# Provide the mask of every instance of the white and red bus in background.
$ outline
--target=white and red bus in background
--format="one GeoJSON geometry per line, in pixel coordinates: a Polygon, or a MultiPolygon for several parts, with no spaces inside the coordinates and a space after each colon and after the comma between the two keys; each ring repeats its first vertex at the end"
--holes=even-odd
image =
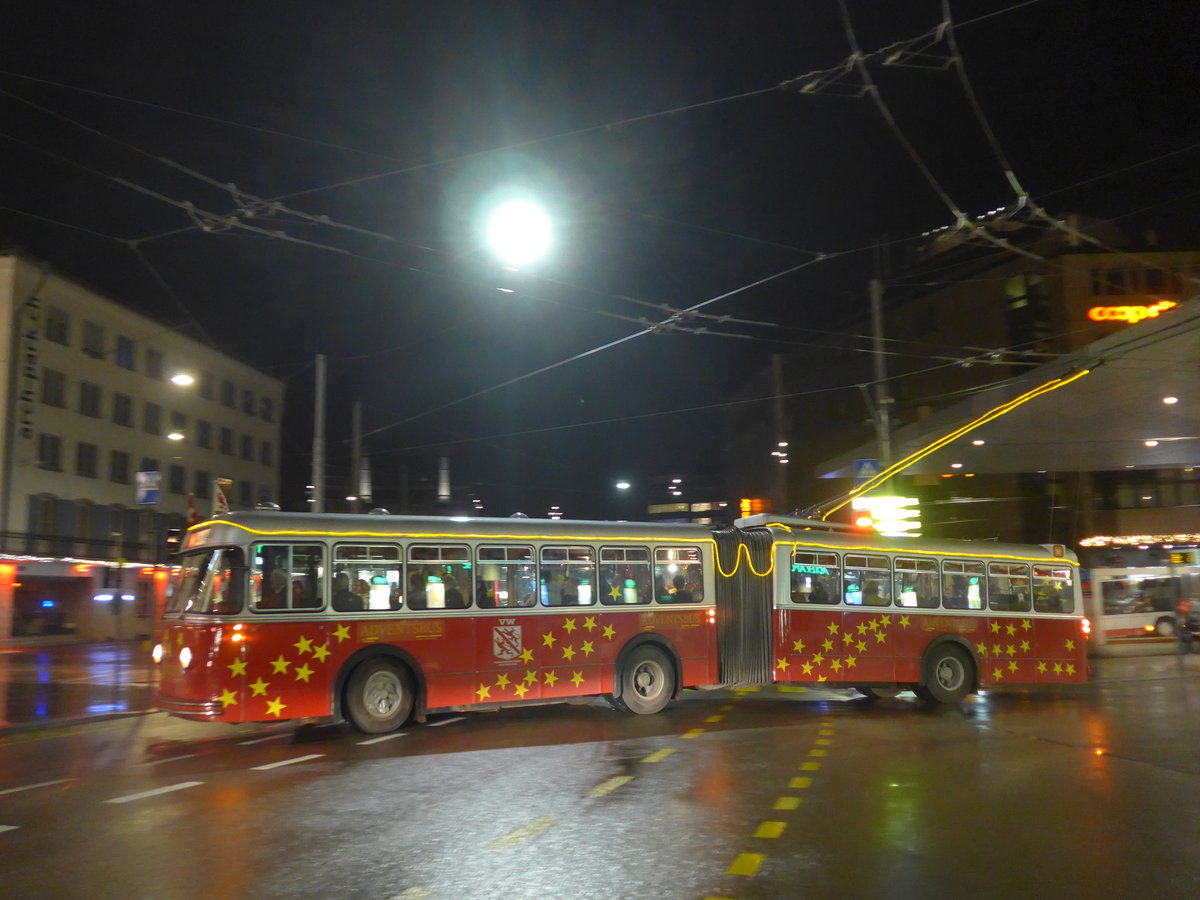
{"type": "Polygon", "coordinates": [[[1194,610],[1200,613],[1200,548],[1194,544],[1168,542],[1164,543],[1132,543],[1082,548],[1085,571],[1085,605],[1099,641],[1153,637],[1172,638],[1177,634],[1179,604],[1187,600],[1195,604],[1194,610]]]}
{"type": "Polygon", "coordinates": [[[779,683],[824,683],[872,692],[910,688],[928,700],[952,703],[986,685],[1082,682],[1088,674],[1078,564],[1066,548],[889,538],[832,531],[825,523],[755,516],[718,531],[705,526],[616,522],[253,512],[228,513],[189,529],[182,545],[155,655],[160,667],[159,707],[181,717],[234,723],[329,717],[369,732],[385,732],[435,709],[491,708],[605,695],[619,710],[653,714],[687,688],[779,683]]]}

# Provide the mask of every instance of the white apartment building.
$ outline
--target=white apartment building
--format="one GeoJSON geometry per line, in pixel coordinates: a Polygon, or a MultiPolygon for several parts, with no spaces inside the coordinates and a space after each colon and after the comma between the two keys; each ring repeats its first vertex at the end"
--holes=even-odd
{"type": "Polygon", "coordinates": [[[0,446],[0,641],[61,634],[88,641],[149,635],[162,573],[152,567],[166,561],[166,533],[185,524],[191,502],[202,518],[213,512],[214,484],[220,483],[230,508],[245,508],[278,497],[283,383],[157,321],[136,313],[41,264],[15,255],[0,255],[0,343],[4,434],[0,446]],[[179,375],[191,376],[190,384],[176,383],[179,375]]]}

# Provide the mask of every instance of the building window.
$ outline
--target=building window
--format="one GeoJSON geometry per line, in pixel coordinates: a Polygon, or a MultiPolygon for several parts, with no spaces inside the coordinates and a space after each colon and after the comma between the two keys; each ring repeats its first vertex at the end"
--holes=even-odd
{"type": "Polygon", "coordinates": [[[260,417],[267,422],[273,422],[275,414],[275,404],[272,398],[264,396],[260,398],[260,417]]]}
{"type": "Polygon", "coordinates": [[[210,495],[211,476],[209,472],[204,470],[197,470],[194,472],[193,485],[193,493],[196,498],[203,499],[207,499],[210,495]]]}
{"type": "Polygon", "coordinates": [[[77,443],[76,474],[80,476],[93,478],[97,477],[98,454],[98,447],[94,444],[82,441],[77,443]]]}
{"type": "Polygon", "coordinates": [[[253,391],[249,389],[243,389],[242,396],[242,410],[245,414],[253,416],[256,411],[255,400],[255,396],[253,391]]]}
{"type": "Polygon", "coordinates": [[[144,457],[141,461],[141,465],[138,471],[143,472],[156,472],[160,471],[159,466],[159,461],[154,458],[144,457]]]}
{"type": "Polygon", "coordinates": [[[234,408],[236,405],[236,398],[235,386],[231,381],[223,380],[221,384],[221,389],[220,402],[227,407],[234,408]]]}
{"type": "Polygon", "coordinates": [[[135,370],[135,347],[132,339],[123,335],[118,335],[116,339],[115,357],[115,361],[117,365],[130,370],[135,370]]]}
{"type": "Polygon", "coordinates": [[[1106,269],[1104,276],[1107,294],[1112,295],[1122,295],[1128,292],[1126,281],[1126,270],[1118,268],[1106,269]]]}
{"type": "Polygon", "coordinates": [[[143,430],[148,433],[157,435],[162,433],[162,409],[160,405],[154,402],[146,401],[144,408],[144,417],[143,430]]]}
{"type": "Polygon", "coordinates": [[[253,484],[249,481],[243,480],[238,482],[238,492],[239,504],[245,507],[249,507],[253,505],[252,495],[253,493],[253,484]]]}
{"type": "Polygon", "coordinates": [[[47,310],[45,322],[45,335],[48,340],[64,346],[69,346],[69,316],[64,310],[51,306],[47,310]]]}
{"type": "Polygon", "coordinates": [[[199,447],[203,449],[211,449],[212,443],[212,424],[205,420],[197,420],[196,425],[196,442],[199,447]]]}
{"type": "Polygon", "coordinates": [[[111,452],[110,461],[110,481],[120,484],[126,484],[130,483],[130,458],[129,454],[123,451],[115,450],[111,452]]]}
{"type": "Polygon", "coordinates": [[[171,412],[171,430],[178,433],[185,434],[187,430],[188,422],[186,415],[176,411],[171,412]]]}
{"type": "Polygon", "coordinates": [[[213,399],[214,381],[212,373],[207,371],[202,371],[200,377],[200,392],[202,397],[209,400],[213,399]]]}
{"type": "Polygon", "coordinates": [[[181,494],[185,493],[186,475],[185,470],[183,466],[178,464],[170,464],[168,471],[168,489],[171,494],[181,494]]]}
{"type": "Polygon", "coordinates": [[[62,471],[61,456],[62,442],[60,436],[43,433],[39,435],[37,464],[39,468],[55,471],[62,471]]]}
{"type": "Polygon", "coordinates": [[[219,433],[219,451],[224,454],[233,455],[233,435],[231,429],[222,426],[219,433]]]}
{"type": "Polygon", "coordinates": [[[160,350],[152,348],[147,348],[146,353],[146,375],[157,380],[162,380],[164,371],[163,356],[160,350]]]}
{"type": "Polygon", "coordinates": [[[42,402],[47,405],[61,408],[65,408],[66,379],[64,373],[44,367],[42,375],[42,402]]]}
{"type": "Polygon", "coordinates": [[[260,444],[260,449],[259,462],[265,466],[272,466],[272,444],[267,441],[262,441],[260,444]]]}
{"type": "Polygon", "coordinates": [[[84,321],[82,350],[88,356],[99,359],[104,358],[104,329],[99,325],[90,321],[84,321]]]}
{"type": "Polygon", "coordinates": [[[99,385],[85,381],[81,383],[80,388],[79,413],[94,418],[100,417],[101,395],[101,390],[99,385]]]}
{"type": "Polygon", "coordinates": [[[254,461],[254,442],[252,437],[248,435],[242,435],[240,441],[241,457],[243,460],[254,461]]]}
{"type": "Polygon", "coordinates": [[[118,425],[126,427],[133,427],[133,400],[131,396],[123,393],[114,393],[113,398],[113,422],[118,425]]]}

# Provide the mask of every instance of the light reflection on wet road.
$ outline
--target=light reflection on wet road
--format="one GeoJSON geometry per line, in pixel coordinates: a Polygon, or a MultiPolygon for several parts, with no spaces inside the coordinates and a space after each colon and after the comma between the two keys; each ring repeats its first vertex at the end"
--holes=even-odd
{"type": "Polygon", "coordinates": [[[0,875],[12,896],[53,896],[68,889],[110,897],[595,898],[1041,896],[1195,896],[1200,890],[1195,836],[1200,833],[1200,659],[1169,659],[1113,662],[1091,685],[990,693],[955,710],[924,710],[909,696],[871,702],[841,691],[694,692],[656,717],[624,717],[601,703],[434,717],[443,727],[414,726],[383,742],[342,728],[202,725],[152,715],[0,737],[0,827],[0,875]]]}

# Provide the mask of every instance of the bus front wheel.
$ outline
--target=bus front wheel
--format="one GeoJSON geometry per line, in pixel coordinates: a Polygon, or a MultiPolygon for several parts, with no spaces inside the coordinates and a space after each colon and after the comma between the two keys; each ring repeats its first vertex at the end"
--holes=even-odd
{"type": "Polygon", "coordinates": [[[361,664],[353,671],[346,688],[346,704],[347,716],[352,724],[362,732],[376,734],[394,731],[406,722],[415,703],[411,677],[406,669],[386,659],[372,659],[361,664]]]}
{"type": "Polygon", "coordinates": [[[674,667],[665,653],[657,647],[645,645],[633,649],[620,672],[621,696],[611,698],[610,702],[619,709],[635,714],[646,715],[659,712],[666,706],[674,692],[675,678],[674,667]]]}
{"type": "Polygon", "coordinates": [[[944,644],[929,652],[925,667],[926,676],[925,685],[918,686],[925,689],[917,691],[918,696],[925,697],[939,703],[948,704],[958,704],[971,690],[973,665],[965,650],[953,644],[944,644]]]}

